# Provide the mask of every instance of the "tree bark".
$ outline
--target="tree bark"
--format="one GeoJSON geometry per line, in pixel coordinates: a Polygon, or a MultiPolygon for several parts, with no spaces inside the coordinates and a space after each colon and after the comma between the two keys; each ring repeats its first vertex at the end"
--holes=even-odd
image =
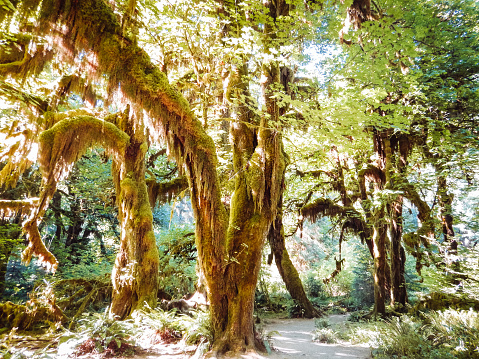
{"type": "MultiPolygon", "coordinates": [[[[222,291],[226,301],[221,313],[212,317],[223,318],[223,322],[219,324],[215,331],[216,338],[213,346],[212,355],[221,354],[228,352],[236,353],[247,350],[264,350],[264,344],[256,339],[253,320],[254,298],[261,262],[261,253],[268,230],[276,213],[285,166],[282,149],[282,142],[280,134],[268,128],[267,119],[263,116],[256,130],[246,124],[257,124],[256,120],[245,105],[236,107],[238,119],[231,124],[230,128],[233,156],[233,168],[235,175],[235,189],[232,198],[225,247],[226,253],[223,278],[205,275],[208,284],[224,288],[222,291]]],[[[247,84],[240,82],[236,86],[247,98],[248,92],[247,84]]],[[[239,78],[243,78],[247,70],[246,65],[239,69],[239,78]]]]}
{"type": "MultiPolygon", "coordinates": [[[[389,243],[390,271],[390,299],[392,307],[398,305],[404,307],[407,301],[407,295],[405,277],[404,273],[405,267],[405,254],[401,244],[402,239],[403,225],[402,211],[403,209],[403,195],[394,195],[386,205],[389,221],[388,227],[389,243]]],[[[384,149],[384,167],[386,181],[385,188],[400,191],[400,186],[395,178],[395,173],[401,176],[405,175],[404,173],[407,162],[408,148],[409,148],[407,136],[395,134],[390,135],[385,131],[380,134],[384,149]]]]}
{"type": "MultiPolygon", "coordinates": [[[[379,213],[383,213],[379,217],[375,216],[375,235],[377,238],[374,242],[374,254],[377,270],[382,267],[386,277],[385,290],[387,282],[389,285],[389,291],[391,303],[393,306],[397,304],[404,306],[407,301],[407,294],[404,274],[405,266],[405,254],[401,244],[402,238],[402,214],[403,196],[398,194],[394,194],[386,197],[386,202],[381,204],[381,208],[379,213]],[[382,246],[386,246],[382,239],[383,235],[389,237],[389,266],[385,262],[383,265],[383,254],[386,258],[386,247],[383,252],[382,246]],[[384,216],[389,219],[387,223],[384,223],[384,216]]],[[[397,182],[396,175],[403,176],[407,161],[407,157],[410,146],[407,136],[396,134],[389,130],[374,130],[374,140],[375,150],[379,159],[378,167],[382,174],[381,179],[378,184],[380,190],[384,189],[388,190],[397,191],[401,191],[401,184],[397,182]]],[[[382,292],[375,297],[382,301],[382,292]]],[[[384,305],[380,303],[378,307],[381,311],[384,305]]],[[[382,280],[378,273],[378,283],[382,280]]]]}
{"type": "Polygon", "coordinates": [[[392,307],[398,304],[404,306],[407,302],[407,295],[404,272],[405,270],[405,253],[401,244],[402,234],[402,196],[399,196],[394,202],[388,205],[390,221],[389,235],[390,241],[390,258],[391,280],[390,297],[392,307]]]}
{"type": "Polygon", "coordinates": [[[114,161],[112,167],[117,193],[118,216],[121,228],[121,238],[120,249],[117,255],[112,273],[113,290],[110,311],[111,315],[123,320],[136,309],[142,307],[145,303],[152,307],[156,305],[158,286],[158,278],[159,256],[153,229],[153,218],[148,195],[145,176],[145,156],[148,146],[143,126],[139,124],[132,123],[128,107],[124,114],[120,114],[118,123],[120,128],[130,136],[130,143],[126,150],[121,163],[114,161]]]}
{"type": "Polygon", "coordinates": [[[460,284],[460,279],[457,273],[461,271],[460,263],[456,258],[458,250],[458,242],[454,237],[452,206],[453,196],[447,189],[447,179],[442,173],[442,166],[436,165],[436,170],[439,174],[437,182],[440,211],[441,221],[444,243],[447,243],[446,266],[446,272],[448,267],[453,271],[449,274],[451,283],[455,285],[460,284]]]}
{"type": "Polygon", "coordinates": [[[289,293],[293,299],[297,301],[304,311],[304,317],[309,318],[319,317],[321,314],[312,304],[306,294],[301,280],[298,273],[291,260],[285,246],[284,230],[282,220],[282,213],[278,213],[269,231],[268,238],[272,252],[273,252],[276,265],[289,293]]]}
{"type": "Polygon", "coordinates": [[[387,228],[386,224],[382,222],[384,215],[384,210],[380,210],[375,217],[376,220],[373,226],[373,241],[374,263],[374,295],[375,299],[374,314],[382,316],[386,314],[385,306],[386,296],[386,265],[387,261],[386,254],[386,244],[385,244],[387,233],[387,228]]]}

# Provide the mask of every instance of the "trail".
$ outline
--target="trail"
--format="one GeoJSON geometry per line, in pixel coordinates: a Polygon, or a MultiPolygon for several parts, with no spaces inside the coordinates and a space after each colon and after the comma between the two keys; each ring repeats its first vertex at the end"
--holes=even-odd
{"type": "MultiPolygon", "coordinates": [[[[341,342],[334,344],[321,343],[312,341],[312,334],[315,329],[314,319],[275,319],[267,322],[264,328],[264,334],[273,333],[271,337],[274,350],[272,354],[267,357],[277,359],[304,358],[304,359],[313,358],[333,359],[337,358],[348,359],[364,359],[371,358],[371,350],[367,347],[359,345],[353,345],[347,342],[341,342]]],[[[345,328],[345,323],[347,319],[347,315],[331,315],[327,317],[333,330],[339,332],[345,328]]]]}

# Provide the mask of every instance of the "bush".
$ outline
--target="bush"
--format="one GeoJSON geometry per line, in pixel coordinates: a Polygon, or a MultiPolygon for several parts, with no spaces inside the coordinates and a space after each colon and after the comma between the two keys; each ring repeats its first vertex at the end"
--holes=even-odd
{"type": "Polygon", "coordinates": [[[330,324],[328,319],[315,319],[315,327],[318,329],[330,328],[330,324]]]}
{"type": "Polygon", "coordinates": [[[186,224],[181,226],[174,226],[167,230],[160,231],[157,235],[157,242],[159,250],[159,273],[160,271],[159,282],[162,285],[160,289],[164,291],[173,298],[180,298],[184,295],[195,292],[195,285],[197,281],[196,268],[196,256],[197,256],[195,244],[194,227],[186,224]]]}
{"type": "Polygon", "coordinates": [[[319,298],[323,298],[327,295],[324,291],[323,284],[321,280],[317,278],[317,277],[314,272],[310,271],[309,271],[306,276],[304,283],[305,290],[308,297],[319,298]]]}
{"type": "Polygon", "coordinates": [[[322,329],[317,329],[313,334],[313,341],[317,341],[322,343],[326,343],[330,344],[335,343],[338,341],[337,335],[338,337],[338,333],[329,328],[320,328],[322,329]]]}

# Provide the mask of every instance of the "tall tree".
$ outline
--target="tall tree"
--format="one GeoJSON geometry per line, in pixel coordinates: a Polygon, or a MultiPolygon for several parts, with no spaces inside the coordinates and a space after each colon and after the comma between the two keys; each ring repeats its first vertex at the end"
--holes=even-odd
{"type": "Polygon", "coordinates": [[[205,276],[214,333],[213,351],[218,353],[235,352],[256,347],[253,325],[253,304],[256,281],[261,261],[261,249],[278,204],[282,174],[284,170],[280,140],[277,131],[271,129],[264,115],[257,124],[257,131],[245,125],[256,120],[248,114],[245,123],[240,118],[232,125],[234,164],[237,173],[229,216],[223,204],[216,170],[217,162],[214,143],[191,112],[187,103],[169,84],[164,74],[152,64],[147,54],[126,35],[111,8],[101,0],[67,2],[49,1],[40,2],[37,32],[55,44],[55,55],[73,63],[81,53],[89,59],[85,74],[90,80],[108,76],[110,95],[120,93],[125,103],[130,104],[126,111],[100,120],[91,116],[76,113],[52,118],[53,126],[40,135],[40,163],[43,173],[43,190],[38,208],[23,228],[29,235],[30,244],[23,256],[27,261],[35,254],[45,263],[55,268],[57,262],[41,241],[38,231],[38,222],[45,212],[60,177],[66,175],[72,164],[92,145],[103,146],[113,157],[122,240],[112,276],[114,286],[111,313],[123,319],[146,301],[150,305],[154,304],[157,286],[158,256],[151,226],[151,214],[145,182],[144,157],[148,147],[147,133],[151,141],[166,140],[170,153],[187,173],[196,221],[196,237],[199,263],[205,276]],[[66,33],[58,33],[57,26],[68,29],[66,33]]]}

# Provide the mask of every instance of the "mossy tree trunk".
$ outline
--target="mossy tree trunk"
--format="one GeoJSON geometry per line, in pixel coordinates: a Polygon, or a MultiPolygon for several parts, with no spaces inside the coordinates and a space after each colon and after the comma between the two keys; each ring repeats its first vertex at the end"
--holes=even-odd
{"type": "MultiPolygon", "coordinates": [[[[217,302],[210,308],[218,313],[211,313],[214,319],[215,339],[212,352],[214,355],[229,352],[237,353],[246,350],[263,349],[263,344],[255,338],[253,314],[255,290],[261,264],[261,252],[271,223],[277,209],[285,166],[282,149],[281,135],[268,128],[266,116],[261,119],[259,123],[248,108],[240,105],[236,109],[237,120],[231,123],[230,130],[233,155],[233,168],[235,175],[235,188],[233,193],[224,249],[225,255],[221,264],[222,271],[221,276],[212,275],[204,258],[201,262],[210,294],[220,294],[217,302]]],[[[247,83],[239,82],[237,87],[244,95],[248,95],[247,83]]],[[[240,79],[246,74],[246,65],[238,69],[240,79]]]]}
{"type": "Polygon", "coordinates": [[[121,162],[114,160],[112,170],[116,187],[117,196],[118,216],[121,228],[121,238],[120,249],[117,255],[112,273],[113,290],[110,313],[120,319],[124,319],[134,311],[146,303],[153,308],[156,304],[158,285],[158,278],[159,256],[153,229],[153,218],[146,184],[145,169],[145,157],[148,146],[144,128],[140,122],[134,123],[129,115],[129,106],[123,115],[118,116],[120,129],[130,136],[130,141],[121,162]]]}
{"type": "MultiPolygon", "coordinates": [[[[400,304],[404,306],[407,301],[406,285],[404,276],[405,266],[405,252],[401,245],[402,237],[402,210],[403,196],[398,194],[384,196],[381,200],[379,212],[373,216],[374,220],[373,250],[375,263],[375,283],[381,283],[384,275],[384,290],[389,283],[389,293],[392,305],[400,304]],[[386,250],[389,249],[389,264],[388,266],[386,250]],[[388,247],[385,239],[389,239],[388,247]],[[376,273],[380,270],[384,273],[376,273]]],[[[407,136],[396,134],[389,130],[380,130],[374,129],[374,147],[379,161],[377,169],[381,172],[377,179],[378,186],[380,190],[400,191],[401,185],[396,176],[404,176],[404,172],[407,162],[407,157],[410,146],[407,136]]],[[[386,293],[375,289],[375,299],[384,302],[386,293]]],[[[383,314],[384,303],[377,303],[375,313],[383,314]]]]}
{"type": "Polygon", "coordinates": [[[453,219],[452,208],[453,194],[450,193],[447,188],[447,180],[445,175],[441,173],[443,169],[442,166],[436,165],[436,171],[439,175],[437,180],[438,200],[442,231],[444,241],[447,245],[446,250],[446,272],[449,268],[449,275],[451,283],[455,285],[460,284],[460,279],[458,274],[461,270],[460,263],[456,257],[458,252],[458,242],[455,238],[455,235],[453,227],[453,219]]]}
{"type": "Polygon", "coordinates": [[[374,295],[375,299],[374,314],[382,316],[386,315],[385,301],[386,303],[386,265],[387,263],[386,248],[387,226],[384,220],[384,209],[382,208],[374,214],[373,235],[374,271],[374,295]]]}
{"type": "MultiPolygon", "coordinates": [[[[231,203],[231,212],[229,218],[221,198],[221,187],[218,179],[216,149],[213,141],[193,114],[184,98],[170,86],[166,77],[151,61],[147,54],[132,41],[124,36],[116,17],[103,0],[83,0],[74,2],[69,6],[50,1],[41,12],[40,27],[58,45],[54,48],[72,62],[77,51],[86,51],[97,57],[98,61],[86,75],[94,79],[106,74],[112,85],[109,89],[112,93],[121,91],[121,98],[130,103],[136,114],[147,113],[149,134],[151,141],[166,140],[170,154],[177,162],[179,167],[186,170],[196,222],[196,240],[199,264],[205,278],[214,333],[213,353],[237,352],[256,347],[253,326],[253,301],[263,245],[278,204],[280,183],[284,170],[281,136],[269,127],[266,117],[257,124],[245,107],[240,106],[248,117],[246,123],[241,117],[231,125],[235,172],[235,191],[231,203]],[[58,24],[64,24],[67,32],[61,34],[54,30],[58,24]],[[256,129],[250,128],[245,124],[253,122],[256,129]]],[[[132,127],[132,132],[120,126],[131,138],[123,165],[117,162],[120,216],[122,228],[122,247],[117,258],[113,275],[114,291],[111,312],[124,318],[140,301],[154,299],[156,250],[150,245],[153,241],[150,225],[151,214],[148,204],[142,164],[146,143],[139,128],[138,118],[127,121],[132,127]]]]}
{"type": "MultiPolygon", "coordinates": [[[[297,270],[294,267],[285,246],[285,241],[282,222],[282,195],[285,184],[284,183],[284,170],[281,177],[276,179],[280,197],[274,220],[269,230],[269,240],[275,259],[277,267],[287,288],[293,299],[296,299],[305,311],[305,316],[310,318],[320,316],[307,297],[297,270]]],[[[275,91],[281,84],[286,94],[291,86],[291,77],[282,82],[281,75],[281,68],[279,62],[273,59],[264,63],[262,67],[262,92],[266,110],[266,115],[271,126],[277,128],[281,128],[281,115],[284,115],[286,108],[279,105],[275,97],[275,91]]],[[[272,50],[277,54],[280,50],[280,45],[283,40],[276,36],[278,28],[277,20],[281,17],[287,17],[293,5],[283,0],[278,1],[264,1],[264,5],[268,10],[269,21],[266,22],[263,33],[265,52],[271,55],[272,50]]],[[[285,164],[286,158],[283,151],[282,138],[278,132],[278,143],[280,146],[279,151],[276,155],[282,157],[281,161],[285,164]]]]}
{"type": "Polygon", "coordinates": [[[290,258],[285,245],[284,230],[282,220],[282,213],[278,213],[269,231],[268,238],[275,261],[275,263],[286,287],[292,298],[296,300],[303,309],[305,318],[310,318],[319,317],[320,315],[319,311],[314,307],[309,299],[308,299],[298,272],[294,266],[290,258]]]}
{"type": "Polygon", "coordinates": [[[404,306],[407,301],[407,294],[405,282],[405,251],[401,244],[402,234],[402,205],[403,199],[401,195],[396,200],[388,205],[388,209],[390,221],[389,235],[390,243],[390,258],[391,280],[390,293],[391,305],[394,306],[398,304],[404,306]]]}
{"type": "MultiPolygon", "coordinates": [[[[392,306],[399,305],[403,310],[407,300],[407,294],[405,278],[405,262],[406,260],[404,248],[402,247],[403,221],[402,213],[403,209],[403,195],[396,195],[387,206],[389,221],[389,228],[390,258],[391,280],[390,297],[392,306]]],[[[401,189],[400,181],[396,180],[396,176],[404,177],[411,142],[406,134],[396,134],[388,138],[384,138],[383,141],[385,148],[387,165],[385,169],[386,173],[386,188],[390,188],[397,191],[401,189]]]]}

